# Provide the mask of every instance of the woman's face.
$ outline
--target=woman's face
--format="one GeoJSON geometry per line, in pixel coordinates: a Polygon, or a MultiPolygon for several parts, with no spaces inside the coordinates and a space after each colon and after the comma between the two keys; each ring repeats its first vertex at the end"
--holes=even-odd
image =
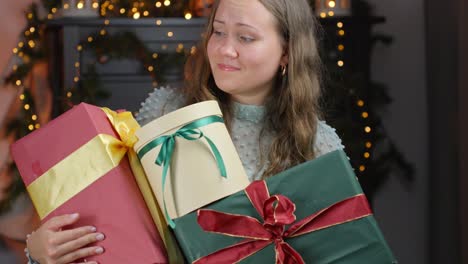
{"type": "Polygon", "coordinates": [[[232,99],[241,103],[258,105],[263,104],[273,86],[274,80],[279,70],[280,64],[287,64],[287,56],[284,51],[283,42],[277,28],[275,17],[257,0],[221,0],[215,15],[213,26],[213,32],[208,41],[207,51],[211,69],[217,86],[223,91],[231,95],[232,99]]]}

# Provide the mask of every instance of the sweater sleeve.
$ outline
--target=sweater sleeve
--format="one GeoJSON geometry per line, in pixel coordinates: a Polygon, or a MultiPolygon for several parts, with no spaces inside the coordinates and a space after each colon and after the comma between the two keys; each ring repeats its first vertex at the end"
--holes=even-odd
{"type": "Polygon", "coordinates": [[[174,88],[167,86],[165,87],[159,87],[154,89],[154,91],[149,94],[145,101],[141,103],[141,107],[136,117],[137,122],[142,126],[164,115],[180,108],[184,105],[185,98],[180,88],[174,88]]]}
{"type": "Polygon", "coordinates": [[[337,134],[335,129],[330,126],[324,121],[319,121],[318,123],[315,141],[314,148],[314,152],[316,153],[316,157],[326,154],[333,151],[346,148],[342,144],[341,140],[337,134]]]}

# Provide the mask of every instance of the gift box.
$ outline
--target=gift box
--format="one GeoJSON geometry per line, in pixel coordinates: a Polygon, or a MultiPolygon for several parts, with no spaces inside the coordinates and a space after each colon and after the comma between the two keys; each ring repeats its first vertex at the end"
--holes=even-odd
{"type": "Polygon", "coordinates": [[[138,140],[134,146],[161,208],[165,208],[168,223],[173,227],[172,219],[180,217],[212,202],[244,189],[249,183],[241,162],[236,150],[223,121],[221,111],[216,101],[206,101],[182,108],[159,118],[142,127],[136,134],[138,140]]]}
{"type": "Polygon", "coordinates": [[[73,213],[80,213],[80,220],[69,228],[89,225],[96,226],[98,231],[104,233],[106,238],[97,244],[104,247],[105,251],[102,255],[88,257],[87,261],[94,260],[100,263],[169,263],[166,250],[167,246],[172,258],[171,263],[183,262],[176,249],[172,248],[172,241],[165,222],[146,181],[143,171],[131,146],[136,140],[133,134],[138,125],[129,112],[119,113],[82,103],[74,107],[46,125],[14,143],[11,152],[38,214],[43,222],[54,216],[73,213]]]}
{"type": "Polygon", "coordinates": [[[174,232],[188,263],[312,263],[316,264],[335,263],[357,264],[368,263],[397,263],[379,229],[366,199],[345,154],[341,149],[289,169],[264,181],[255,181],[245,189],[194,212],[174,220],[176,226],[174,232]]]}

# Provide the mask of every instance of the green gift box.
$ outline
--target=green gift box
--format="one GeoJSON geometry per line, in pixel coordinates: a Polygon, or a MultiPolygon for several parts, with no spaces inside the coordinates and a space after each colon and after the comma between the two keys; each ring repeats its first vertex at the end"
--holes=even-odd
{"type": "Polygon", "coordinates": [[[196,211],[174,220],[176,225],[174,232],[185,256],[189,263],[310,263],[316,264],[335,263],[357,264],[368,263],[397,263],[382,235],[368,205],[366,199],[345,153],[341,150],[337,150],[287,170],[263,181],[254,182],[245,189],[196,211]]]}

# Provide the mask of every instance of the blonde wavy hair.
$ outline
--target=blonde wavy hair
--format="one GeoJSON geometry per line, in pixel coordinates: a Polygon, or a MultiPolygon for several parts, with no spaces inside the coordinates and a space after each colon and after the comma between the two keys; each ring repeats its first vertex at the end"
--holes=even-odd
{"type": "MultiPolygon", "coordinates": [[[[274,86],[265,106],[267,110],[260,139],[266,130],[273,131],[274,138],[266,157],[262,155],[261,160],[262,165],[268,158],[268,166],[263,174],[263,178],[273,175],[293,166],[315,157],[314,146],[318,120],[320,113],[318,101],[320,96],[321,66],[315,34],[316,28],[316,22],[307,0],[259,0],[276,19],[278,32],[282,38],[288,57],[287,73],[283,76],[279,67],[274,86]]],[[[196,53],[187,60],[185,71],[187,104],[208,100],[217,100],[220,104],[226,124],[229,130],[232,120],[232,106],[230,96],[216,86],[210,67],[207,54],[207,47],[208,41],[213,31],[213,23],[219,0],[214,3],[204,36],[196,53]]]]}

